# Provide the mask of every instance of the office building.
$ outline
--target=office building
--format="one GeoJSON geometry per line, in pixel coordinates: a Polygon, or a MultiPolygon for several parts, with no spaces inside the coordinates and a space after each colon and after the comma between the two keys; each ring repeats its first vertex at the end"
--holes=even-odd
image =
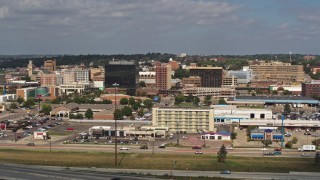
{"type": "Polygon", "coordinates": [[[55,74],[42,74],[40,77],[40,82],[41,86],[49,87],[50,86],[56,86],[57,84],[57,75],[55,74]]]}
{"type": "Polygon", "coordinates": [[[168,127],[170,132],[185,132],[189,133],[206,132],[214,132],[214,109],[203,109],[181,108],[152,108],[152,125],[155,127],[168,127]]]}
{"type": "Polygon", "coordinates": [[[201,87],[221,87],[222,83],[222,78],[223,74],[222,67],[191,67],[189,68],[190,76],[199,76],[201,79],[201,87]]]}
{"type": "Polygon", "coordinates": [[[52,71],[51,72],[56,70],[56,60],[54,59],[52,60],[45,60],[44,63],[44,69],[47,69],[48,71],[52,71]]]}
{"type": "Polygon", "coordinates": [[[283,84],[291,84],[297,82],[304,82],[305,80],[305,76],[303,68],[303,65],[291,65],[291,63],[286,63],[275,61],[269,62],[261,61],[255,62],[251,62],[250,69],[252,69],[254,76],[253,80],[258,81],[275,81],[279,82],[283,84]]]}
{"type": "Polygon", "coordinates": [[[161,90],[166,90],[171,89],[172,86],[171,81],[171,66],[169,64],[161,63],[156,63],[155,71],[155,75],[156,87],[161,90]]]}
{"type": "Polygon", "coordinates": [[[320,81],[318,80],[313,80],[313,81],[306,83],[302,83],[302,96],[306,96],[310,97],[315,96],[320,96],[320,81]]]}
{"type": "Polygon", "coordinates": [[[90,77],[89,72],[89,70],[85,69],[74,69],[70,70],[65,70],[60,73],[63,75],[64,80],[64,84],[68,84],[76,82],[81,83],[85,83],[89,82],[90,77]]]}
{"type": "Polygon", "coordinates": [[[183,78],[182,81],[183,87],[201,87],[201,78],[197,76],[191,76],[187,78],[183,78]]]}
{"type": "Polygon", "coordinates": [[[105,87],[108,88],[112,88],[114,83],[115,83],[119,84],[118,88],[126,89],[128,95],[135,95],[137,84],[138,86],[138,70],[135,65],[134,62],[126,61],[117,61],[119,62],[112,61],[105,65],[105,87]]]}

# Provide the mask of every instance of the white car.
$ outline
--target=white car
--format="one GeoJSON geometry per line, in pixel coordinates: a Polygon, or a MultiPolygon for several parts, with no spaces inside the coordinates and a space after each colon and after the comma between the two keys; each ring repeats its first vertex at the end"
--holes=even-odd
{"type": "Polygon", "coordinates": [[[187,136],[184,136],[181,138],[186,139],[187,139],[187,136]]]}
{"type": "Polygon", "coordinates": [[[269,149],[265,148],[262,148],[259,150],[263,151],[267,151],[269,149]]]}
{"type": "Polygon", "coordinates": [[[200,151],[196,151],[195,154],[204,154],[200,151]]]}
{"type": "Polygon", "coordinates": [[[226,147],[226,150],[233,150],[233,147],[226,147]]]}
{"type": "Polygon", "coordinates": [[[129,150],[129,148],[127,147],[121,147],[120,150],[129,150]]]}

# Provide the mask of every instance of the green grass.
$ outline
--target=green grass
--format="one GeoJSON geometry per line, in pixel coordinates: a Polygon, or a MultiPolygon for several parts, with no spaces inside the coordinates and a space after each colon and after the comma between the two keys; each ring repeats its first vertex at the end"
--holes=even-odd
{"type": "MultiPolygon", "coordinates": [[[[297,171],[320,172],[320,165],[316,165],[313,158],[297,158],[275,157],[270,158],[264,157],[239,157],[227,156],[227,163],[218,163],[216,155],[197,155],[175,154],[146,154],[124,153],[120,152],[118,155],[119,168],[144,169],[149,169],[170,170],[170,169],[185,170],[219,171],[227,169],[232,171],[265,172],[282,172],[297,171]]],[[[70,167],[89,167],[114,168],[114,153],[92,152],[64,152],[41,150],[36,151],[24,150],[2,149],[0,151],[0,162],[37,165],[57,166],[70,167]]]]}
{"type": "Polygon", "coordinates": [[[59,131],[49,130],[49,135],[58,136],[68,136],[74,133],[73,131],[65,131],[63,132],[59,131]]]}

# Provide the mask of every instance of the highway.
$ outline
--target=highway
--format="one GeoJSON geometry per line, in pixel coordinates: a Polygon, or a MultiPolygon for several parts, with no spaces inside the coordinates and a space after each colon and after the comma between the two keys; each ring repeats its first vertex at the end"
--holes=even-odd
{"type": "Polygon", "coordinates": [[[42,180],[44,179],[49,180],[66,179],[71,180],[69,179],[80,180],[107,180],[115,178],[118,178],[122,180],[156,180],[156,178],[143,177],[138,175],[128,174],[124,174],[120,172],[113,172],[97,171],[91,168],[67,168],[59,167],[37,166],[26,165],[10,164],[4,163],[0,165],[0,179],[10,179],[33,180],[42,180]]]}
{"type": "Polygon", "coordinates": [[[145,177],[143,175],[171,176],[198,177],[200,176],[205,177],[220,177],[238,179],[267,179],[282,180],[286,179],[295,180],[316,180],[320,179],[320,173],[299,172],[279,173],[251,172],[231,172],[231,174],[221,174],[217,171],[196,171],[174,170],[157,170],[135,169],[123,169],[89,168],[62,167],[40,166],[23,165],[13,164],[4,163],[0,165],[0,178],[7,179],[42,180],[43,179],[49,180],[60,179],[71,179],[84,180],[88,179],[93,180],[98,180],[102,179],[106,180],[111,179],[116,177],[125,180],[134,180],[138,179],[143,180],[153,180],[157,178],[145,177]]]}
{"type": "MultiPolygon", "coordinates": [[[[53,151],[65,151],[96,152],[114,152],[114,144],[66,144],[56,143],[52,142],[51,149],[53,151]]],[[[158,153],[181,154],[194,154],[196,150],[190,148],[192,147],[167,147],[163,149],[155,146],[153,150],[152,146],[149,146],[149,149],[140,149],[140,146],[118,144],[118,148],[123,147],[129,147],[129,150],[119,150],[119,152],[134,153],[158,153]]],[[[236,148],[233,150],[228,150],[229,155],[239,156],[254,157],[263,157],[265,153],[269,152],[273,152],[273,148],[268,148],[267,150],[263,151],[258,148],[236,148]]],[[[39,144],[35,143],[35,146],[26,146],[26,144],[16,143],[7,143],[1,142],[0,147],[2,149],[35,149],[50,150],[50,145],[48,141],[44,144],[39,144]]],[[[269,156],[266,158],[279,157],[284,157],[307,158],[315,158],[315,152],[304,152],[302,153],[306,154],[310,156],[306,157],[301,156],[302,152],[300,152],[294,149],[290,150],[287,149],[283,150],[281,155],[269,156]]],[[[211,148],[202,148],[200,151],[204,154],[215,154],[219,151],[218,147],[214,148],[210,147],[211,148]]]]}

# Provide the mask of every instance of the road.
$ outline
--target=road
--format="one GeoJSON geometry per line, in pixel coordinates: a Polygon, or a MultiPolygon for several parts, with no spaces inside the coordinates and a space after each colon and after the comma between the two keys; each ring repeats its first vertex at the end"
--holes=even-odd
{"type": "Polygon", "coordinates": [[[302,179],[307,180],[316,180],[320,179],[320,173],[297,172],[281,173],[272,173],[250,172],[231,172],[231,174],[221,174],[217,171],[196,171],[174,170],[157,170],[135,169],[116,169],[94,168],[80,168],[70,167],[66,168],[62,167],[40,166],[23,165],[2,163],[4,164],[0,164],[0,178],[7,179],[24,179],[41,180],[45,178],[49,180],[58,179],[73,179],[82,180],[91,179],[89,180],[111,179],[117,177],[121,179],[130,180],[140,179],[141,180],[151,180],[157,178],[147,177],[143,177],[143,175],[171,176],[198,177],[220,177],[238,179],[275,179],[280,180],[285,179],[298,180],[302,179]]]}
{"type": "Polygon", "coordinates": [[[91,168],[67,168],[59,167],[37,166],[10,164],[4,163],[0,165],[0,179],[6,179],[41,180],[45,179],[48,180],[66,179],[85,180],[106,180],[115,178],[119,178],[122,180],[156,180],[156,178],[143,177],[138,175],[128,174],[124,174],[120,172],[115,172],[97,171],[91,168]]]}
{"type": "MultiPolygon", "coordinates": [[[[51,147],[51,151],[81,151],[86,152],[90,151],[101,152],[114,152],[114,145],[110,144],[66,144],[56,143],[52,142],[51,147]]],[[[153,150],[152,146],[149,146],[149,149],[140,149],[140,146],[126,145],[118,144],[118,147],[129,147],[129,150],[119,150],[119,152],[136,153],[158,153],[181,154],[193,154],[198,150],[194,150],[189,147],[180,148],[172,147],[166,147],[165,149],[159,148],[156,145],[153,150]]],[[[269,148],[268,150],[262,151],[258,148],[236,148],[233,150],[228,150],[228,154],[236,156],[257,157],[263,157],[265,152],[273,152],[273,148],[269,148]]],[[[11,148],[20,149],[37,149],[50,150],[50,143],[46,142],[38,145],[36,141],[34,146],[26,146],[26,144],[10,142],[11,143],[6,143],[2,141],[0,145],[0,148],[5,149],[11,148]]],[[[302,152],[299,152],[295,150],[286,150],[288,149],[282,151],[282,155],[269,156],[266,158],[279,157],[285,157],[308,158],[315,158],[315,152],[303,152],[306,154],[311,156],[307,157],[301,157],[302,152]]],[[[219,150],[218,146],[217,148],[210,147],[212,148],[207,148],[199,150],[204,154],[216,154],[219,150]]]]}

